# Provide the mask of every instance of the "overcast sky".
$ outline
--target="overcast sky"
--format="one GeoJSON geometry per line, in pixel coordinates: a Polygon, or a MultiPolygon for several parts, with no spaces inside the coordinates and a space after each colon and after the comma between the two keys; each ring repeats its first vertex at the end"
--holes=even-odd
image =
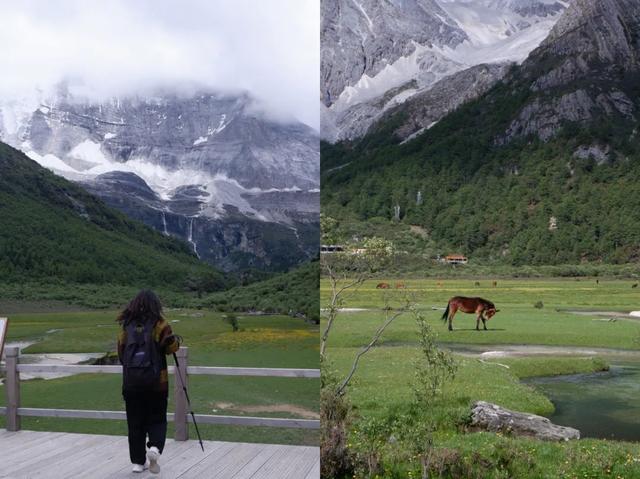
{"type": "Polygon", "coordinates": [[[75,0],[0,0],[0,95],[7,97],[26,94],[37,87],[45,89],[66,77],[75,88],[97,96],[105,96],[147,92],[157,86],[169,86],[196,83],[223,90],[246,89],[280,114],[292,115],[317,129],[319,125],[319,0],[111,0],[97,1],[75,0]]]}

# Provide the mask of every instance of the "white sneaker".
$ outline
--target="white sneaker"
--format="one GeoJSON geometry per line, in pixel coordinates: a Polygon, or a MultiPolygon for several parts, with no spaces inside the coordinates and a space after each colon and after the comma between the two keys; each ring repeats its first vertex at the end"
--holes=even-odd
{"type": "Polygon", "coordinates": [[[132,468],[132,472],[135,473],[140,473],[144,472],[145,467],[143,465],[137,464],[133,464],[132,468]]]}
{"type": "Polygon", "coordinates": [[[160,454],[159,450],[155,447],[151,447],[147,452],[147,457],[149,461],[149,470],[151,473],[158,474],[160,471],[160,467],[158,463],[159,458],[160,454]]]}

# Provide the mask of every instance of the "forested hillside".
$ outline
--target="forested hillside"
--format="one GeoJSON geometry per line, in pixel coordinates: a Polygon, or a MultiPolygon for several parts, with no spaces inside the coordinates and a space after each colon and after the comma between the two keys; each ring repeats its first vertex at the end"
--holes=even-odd
{"type": "Polygon", "coordinates": [[[23,283],[27,282],[115,284],[140,287],[149,286],[178,290],[194,287],[216,290],[225,287],[223,275],[212,268],[198,261],[185,244],[156,232],[140,223],[128,219],[122,214],[108,207],[78,186],[46,170],[17,150],[0,142],[0,283],[23,283]]]}
{"type": "Polygon", "coordinates": [[[203,299],[204,305],[225,311],[256,311],[286,314],[304,314],[306,318],[315,321],[319,321],[319,266],[318,261],[312,261],[290,271],[286,273],[279,274],[269,279],[241,287],[236,287],[224,292],[215,293],[203,299]]]}
{"type": "Polygon", "coordinates": [[[637,8],[625,0],[617,12],[599,11],[606,7],[596,3],[593,10],[569,11],[547,39],[522,66],[514,67],[500,83],[482,97],[459,108],[414,140],[402,144],[393,134],[407,112],[399,111],[376,126],[375,130],[358,143],[322,144],[322,212],[345,221],[387,223],[393,228],[394,222],[421,227],[440,253],[461,252],[474,258],[520,265],[589,262],[617,263],[640,260],[640,139],[636,115],[640,106],[639,31],[637,8]]]}

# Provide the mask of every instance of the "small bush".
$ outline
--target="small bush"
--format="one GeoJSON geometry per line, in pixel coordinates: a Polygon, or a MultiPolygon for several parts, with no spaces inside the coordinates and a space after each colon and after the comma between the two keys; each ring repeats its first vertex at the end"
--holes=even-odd
{"type": "Polygon", "coordinates": [[[353,432],[353,438],[359,461],[356,467],[357,477],[376,477],[383,472],[382,458],[385,447],[391,435],[391,430],[388,418],[367,417],[360,420],[353,432]]]}
{"type": "Polygon", "coordinates": [[[350,424],[351,406],[346,395],[337,393],[338,381],[334,373],[327,366],[323,364],[321,380],[321,441],[320,445],[321,467],[321,477],[328,478],[351,477],[355,469],[355,459],[353,453],[349,450],[348,439],[348,429],[350,424]]]}
{"type": "Polygon", "coordinates": [[[236,315],[232,313],[229,313],[225,315],[222,318],[224,322],[226,322],[230,324],[233,330],[233,332],[237,332],[239,329],[239,323],[238,319],[236,315]]]}
{"type": "Polygon", "coordinates": [[[537,309],[541,309],[545,306],[544,305],[542,301],[538,301],[532,306],[537,309]]]}
{"type": "Polygon", "coordinates": [[[436,477],[452,477],[457,478],[468,477],[469,471],[458,450],[447,448],[436,448],[429,455],[428,462],[430,472],[436,477]]]}

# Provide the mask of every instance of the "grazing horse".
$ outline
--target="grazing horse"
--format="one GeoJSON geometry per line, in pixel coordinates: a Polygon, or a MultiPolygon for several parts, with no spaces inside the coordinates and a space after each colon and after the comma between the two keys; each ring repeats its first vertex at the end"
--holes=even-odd
{"type": "Polygon", "coordinates": [[[476,281],[475,284],[476,287],[480,287],[481,285],[479,284],[481,283],[476,281]]]}
{"type": "Polygon", "coordinates": [[[447,307],[442,317],[442,321],[448,321],[448,330],[452,332],[452,320],[458,310],[459,310],[465,313],[476,313],[476,330],[479,330],[479,323],[481,319],[485,330],[487,330],[485,321],[490,319],[499,311],[492,302],[478,297],[471,298],[459,296],[450,298],[447,307]]]}
{"type": "Polygon", "coordinates": [[[404,282],[398,282],[397,284],[396,282],[395,288],[398,289],[405,289],[405,285],[404,282]]]}
{"type": "Polygon", "coordinates": [[[390,287],[391,286],[387,283],[382,282],[377,284],[376,289],[389,289],[390,287]]]}

